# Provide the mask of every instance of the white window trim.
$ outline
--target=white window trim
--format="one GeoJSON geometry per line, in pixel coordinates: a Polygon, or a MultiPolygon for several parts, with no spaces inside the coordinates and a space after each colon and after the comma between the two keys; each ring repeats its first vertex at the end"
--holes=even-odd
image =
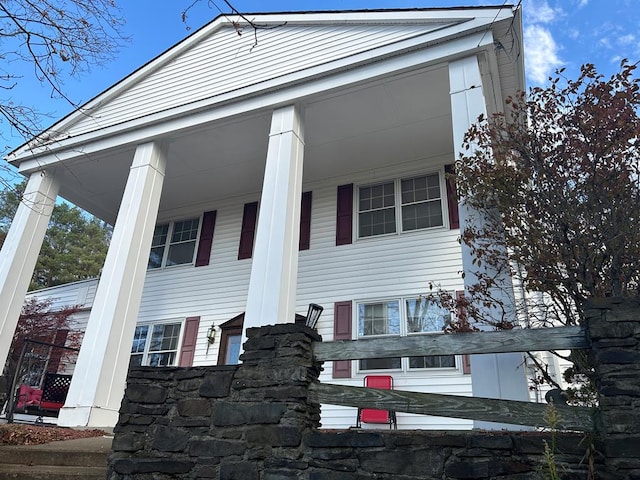
{"type": "MultiPolygon", "coordinates": [[[[177,366],[179,362],[180,354],[182,347],[186,317],[183,318],[176,318],[161,320],[140,322],[136,323],[136,327],[143,326],[147,326],[149,327],[147,340],[145,344],[145,348],[142,354],[142,359],[141,366],[149,366],[145,364],[148,357],[151,336],[154,325],[180,324],[180,328],[178,334],[178,340],[176,348],[176,354],[172,365],[166,365],[169,367],[177,366]]],[[[131,353],[131,355],[141,355],[138,353],[131,353]]],[[[153,353],[158,353],[156,352],[150,352],[153,353]]]]}
{"type": "Polygon", "coordinates": [[[367,241],[371,239],[393,236],[414,234],[420,232],[449,229],[449,217],[445,174],[443,165],[439,168],[434,170],[409,172],[404,174],[380,179],[376,181],[354,184],[353,219],[353,227],[355,234],[356,241],[367,241]],[[420,176],[428,176],[438,174],[440,191],[440,200],[443,219],[443,225],[404,231],[402,229],[402,212],[401,181],[420,176]],[[360,235],[360,212],[359,205],[360,189],[385,184],[393,181],[394,185],[396,231],[391,233],[380,234],[362,237],[360,235]]]}
{"type": "MultiPolygon", "coordinates": [[[[203,220],[203,215],[201,214],[196,216],[187,216],[159,222],[154,226],[154,228],[161,225],[167,224],[169,225],[169,229],[167,233],[167,240],[165,241],[163,255],[160,266],[151,268],[147,267],[147,272],[160,271],[167,269],[179,268],[184,267],[194,266],[200,240],[203,220]],[[168,255],[171,244],[170,240],[175,226],[175,223],[185,221],[193,220],[198,219],[198,227],[196,235],[195,243],[191,261],[187,263],[172,265],[166,265],[168,255]]],[[[154,248],[152,244],[150,248],[154,248]]],[[[151,254],[151,249],[150,250],[149,255],[151,254]]]]}
{"type": "MultiPolygon", "coordinates": [[[[406,300],[418,298],[420,294],[409,294],[396,296],[359,299],[353,301],[352,318],[352,329],[354,340],[377,338],[393,338],[423,335],[443,335],[445,332],[408,332],[407,325],[406,300]],[[387,303],[385,302],[398,301],[400,310],[400,334],[388,334],[359,336],[359,324],[358,320],[359,310],[359,305],[364,304],[387,303]]],[[[462,355],[454,355],[455,359],[455,367],[409,368],[409,356],[401,357],[401,368],[397,369],[360,369],[360,360],[355,360],[352,364],[352,368],[355,369],[355,376],[360,377],[373,374],[399,373],[407,377],[421,377],[427,374],[435,376],[449,376],[452,374],[463,374],[463,368],[462,355]]]]}

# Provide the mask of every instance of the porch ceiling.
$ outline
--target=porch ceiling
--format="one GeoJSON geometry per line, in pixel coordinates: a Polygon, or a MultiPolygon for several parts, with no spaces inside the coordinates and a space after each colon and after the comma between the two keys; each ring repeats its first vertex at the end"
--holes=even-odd
{"type": "MultiPolygon", "coordinates": [[[[310,98],[301,103],[304,112],[305,146],[303,181],[306,183],[397,163],[403,163],[453,151],[448,73],[447,66],[443,65],[408,74],[399,75],[310,98]]],[[[169,143],[167,168],[160,209],[160,218],[169,218],[190,206],[215,207],[216,200],[254,193],[258,200],[263,178],[271,115],[270,109],[203,127],[164,139],[169,143]]],[[[121,148],[90,155],[66,165],[61,191],[63,197],[109,222],[114,222],[136,146],[128,145],[121,148]]]]}

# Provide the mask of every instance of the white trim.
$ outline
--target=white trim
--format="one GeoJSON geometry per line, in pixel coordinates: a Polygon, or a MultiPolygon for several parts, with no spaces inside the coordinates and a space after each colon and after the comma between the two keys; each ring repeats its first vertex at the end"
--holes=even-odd
{"type": "MultiPolygon", "coordinates": [[[[56,163],[128,144],[132,145],[165,135],[174,134],[208,123],[258,110],[272,109],[285,103],[295,103],[317,94],[352,84],[368,81],[412,68],[467,55],[473,51],[478,51],[490,44],[482,31],[441,43],[437,43],[419,50],[405,52],[371,64],[370,53],[362,59],[363,65],[354,69],[351,62],[336,67],[346,69],[329,76],[325,71],[325,75],[310,80],[308,75],[300,75],[296,84],[285,88],[280,84],[269,87],[262,85],[254,91],[231,92],[214,99],[208,99],[88,133],[58,141],[53,144],[28,150],[26,147],[6,157],[10,163],[19,163],[19,172],[24,173],[45,168],[49,164],[56,163]]],[[[289,83],[297,81],[292,78],[289,83]]]]}
{"type": "MultiPolygon", "coordinates": [[[[427,230],[449,229],[449,215],[444,165],[436,169],[420,170],[391,177],[361,184],[354,184],[354,197],[353,204],[354,208],[353,217],[353,230],[355,234],[354,241],[367,241],[371,239],[397,235],[406,235],[427,230]],[[438,174],[440,194],[439,200],[441,205],[442,225],[436,225],[431,227],[419,228],[408,230],[403,230],[402,219],[402,198],[401,181],[423,176],[426,177],[438,174]],[[387,233],[370,235],[361,237],[359,228],[360,218],[360,208],[359,204],[360,196],[360,189],[386,184],[393,183],[394,187],[394,193],[395,231],[387,233]]],[[[436,201],[432,199],[426,201],[436,201]]]]}

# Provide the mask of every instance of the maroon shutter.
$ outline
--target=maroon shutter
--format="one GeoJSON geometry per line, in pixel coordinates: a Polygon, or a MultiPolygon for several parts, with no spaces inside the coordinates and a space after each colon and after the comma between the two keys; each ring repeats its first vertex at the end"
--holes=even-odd
{"type": "Polygon", "coordinates": [[[352,244],[353,204],[353,184],[343,185],[337,187],[337,209],[336,232],[336,245],[352,244]]]}
{"type": "Polygon", "coordinates": [[[214,232],[216,217],[216,210],[213,211],[205,212],[203,216],[202,225],[195,265],[196,267],[209,265],[214,232]]]}
{"type": "MultiPolygon", "coordinates": [[[[462,368],[463,374],[470,374],[471,370],[470,355],[464,354],[461,359],[462,361],[462,368]]],[[[458,307],[458,317],[459,315],[458,321],[462,321],[467,324],[466,313],[462,307],[458,307]],[[462,317],[466,317],[463,320],[462,317]]],[[[456,299],[460,300],[460,299],[464,298],[464,291],[456,291],[456,299]]]]}
{"type": "Polygon", "coordinates": [[[244,204],[244,207],[241,234],[238,255],[238,260],[251,258],[252,254],[255,235],[258,207],[258,202],[244,204]]]}
{"type": "Polygon", "coordinates": [[[299,250],[308,250],[310,247],[311,223],[312,192],[305,192],[302,194],[300,223],[300,231],[299,250]]]}
{"type": "MultiPolygon", "coordinates": [[[[334,331],[333,340],[352,340],[352,301],[344,301],[334,303],[334,331]]],[[[351,361],[348,360],[333,361],[333,378],[351,378],[351,361]]]]}
{"type": "Polygon", "coordinates": [[[456,190],[456,182],[454,177],[450,176],[455,173],[454,164],[445,165],[447,198],[450,228],[455,229],[459,228],[459,219],[458,200],[456,190]]]}
{"type": "MultiPolygon", "coordinates": [[[[47,366],[47,373],[57,373],[61,360],[63,354],[65,350],[61,348],[52,347],[47,366]]],[[[56,331],[55,337],[52,343],[57,346],[64,347],[69,333],[69,329],[61,329],[56,331]]]]}
{"type": "Polygon", "coordinates": [[[199,316],[197,317],[188,317],[185,321],[184,331],[181,349],[179,357],[179,366],[184,367],[192,366],[194,357],[200,318],[199,316]]]}

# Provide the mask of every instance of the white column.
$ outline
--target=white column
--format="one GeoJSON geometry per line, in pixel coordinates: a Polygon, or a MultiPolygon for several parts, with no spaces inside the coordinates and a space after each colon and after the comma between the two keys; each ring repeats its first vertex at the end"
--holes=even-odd
{"type": "MultiPolygon", "coordinates": [[[[244,324],[244,329],[268,324],[294,322],[297,276],[303,156],[304,145],[302,120],[296,106],[286,106],[273,112],[262,193],[259,209],[259,214],[244,324]]],[[[243,332],[243,343],[246,338],[243,332]]]]}
{"type": "Polygon", "coordinates": [[[115,225],[112,238],[79,354],[66,402],[59,415],[58,424],[64,426],[112,427],[116,424],[119,410],[124,391],[136,321],[140,304],[148,260],[163,184],[166,160],[164,151],[155,143],[148,143],[137,146],[115,225]]]}
{"type": "Polygon", "coordinates": [[[38,171],[31,174],[25,189],[23,199],[19,205],[0,253],[0,374],[5,364],[24,301],[34,270],[59,189],[59,182],[53,171],[38,171]]]}
{"type": "MultiPolygon", "coordinates": [[[[519,353],[499,354],[471,355],[472,390],[475,397],[496,398],[529,401],[526,374],[523,355],[519,353]]],[[[476,56],[471,56],[449,63],[449,71],[453,134],[455,158],[459,158],[462,148],[464,135],[471,125],[476,122],[480,114],[487,115],[478,60],[476,56]]],[[[476,278],[472,273],[476,267],[472,263],[473,258],[468,247],[462,246],[462,259],[465,276],[465,287],[473,284],[476,278]]],[[[501,290],[494,293],[507,305],[514,305],[514,299],[511,278],[505,276],[501,290]]],[[[461,231],[471,220],[472,214],[465,205],[460,204],[460,225],[461,231]]],[[[508,428],[519,428],[496,423],[475,421],[475,428],[493,429],[508,428]]],[[[487,311],[488,316],[492,313],[487,311]]]]}

